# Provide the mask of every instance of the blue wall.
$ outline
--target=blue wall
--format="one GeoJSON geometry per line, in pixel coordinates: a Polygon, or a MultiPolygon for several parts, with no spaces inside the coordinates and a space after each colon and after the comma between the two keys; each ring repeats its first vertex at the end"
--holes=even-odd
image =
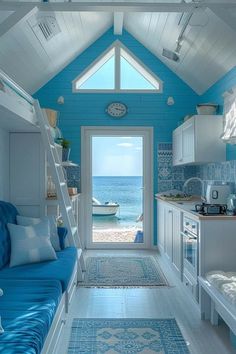
{"type": "Polygon", "coordinates": [[[72,143],[72,148],[71,159],[80,164],[80,130],[81,126],[101,125],[108,126],[116,126],[120,125],[135,126],[152,126],[154,129],[154,139],[155,143],[154,150],[154,189],[157,193],[157,144],[161,142],[170,142],[172,139],[172,132],[187,113],[195,111],[195,107],[199,100],[199,96],[142,45],[126,32],[121,36],[113,36],[113,30],[111,29],[100,38],[34,95],[39,99],[42,106],[52,108],[60,111],[59,125],[65,138],[69,139],[72,143]],[[164,87],[163,94],[84,94],[72,93],[72,80],[74,79],[109,46],[114,42],[117,38],[130,50],[164,82],[164,87]],[[119,100],[123,102],[127,105],[129,110],[128,115],[119,121],[113,120],[105,114],[105,109],[108,103],[119,100]],[[59,95],[63,95],[65,99],[65,105],[59,106],[56,102],[59,95]],[[169,106],[166,103],[168,96],[173,96],[175,100],[175,106],[169,106]]]}
{"type": "MultiPolygon", "coordinates": [[[[219,104],[220,106],[219,112],[222,113],[223,109],[223,93],[233,87],[236,86],[236,67],[230,71],[207,91],[202,96],[202,102],[214,102],[219,104]]],[[[236,149],[235,145],[227,145],[227,160],[236,160],[236,149]]]]}

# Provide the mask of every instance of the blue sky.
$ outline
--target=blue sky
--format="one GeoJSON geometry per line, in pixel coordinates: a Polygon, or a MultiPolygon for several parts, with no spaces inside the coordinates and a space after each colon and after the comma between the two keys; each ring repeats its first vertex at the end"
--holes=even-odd
{"type": "MultiPolygon", "coordinates": [[[[104,64],[90,77],[79,87],[82,89],[114,89],[115,83],[115,59],[113,55],[108,61],[104,64]]],[[[126,60],[121,56],[121,75],[120,79],[121,83],[121,89],[154,89],[154,87],[126,60]]]]}
{"type": "Polygon", "coordinates": [[[126,136],[124,137],[92,137],[92,170],[93,176],[142,176],[143,172],[142,149],[142,137],[130,137],[126,136]]]}

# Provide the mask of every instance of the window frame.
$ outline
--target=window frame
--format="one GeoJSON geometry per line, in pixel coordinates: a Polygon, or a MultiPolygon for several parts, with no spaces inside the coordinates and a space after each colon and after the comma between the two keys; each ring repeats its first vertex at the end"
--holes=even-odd
{"type": "Polygon", "coordinates": [[[112,45],[97,58],[79,75],[72,81],[72,92],[75,93],[150,93],[163,93],[163,81],[158,77],[126,47],[117,39],[112,45]],[[84,89],[78,88],[78,83],[79,81],[81,86],[85,81],[105,64],[114,54],[115,60],[114,81],[115,85],[114,89],[84,89]],[[149,81],[152,86],[156,86],[156,89],[121,89],[120,85],[121,74],[120,76],[121,64],[121,56],[148,81],[149,81]]]}

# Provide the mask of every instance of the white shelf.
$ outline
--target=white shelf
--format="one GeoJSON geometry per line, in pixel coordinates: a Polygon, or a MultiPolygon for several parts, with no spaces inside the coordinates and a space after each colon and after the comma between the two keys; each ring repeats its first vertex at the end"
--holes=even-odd
{"type": "Polygon", "coordinates": [[[74,163],[70,161],[62,161],[62,166],[65,167],[75,166],[79,166],[79,165],[74,163]]]}

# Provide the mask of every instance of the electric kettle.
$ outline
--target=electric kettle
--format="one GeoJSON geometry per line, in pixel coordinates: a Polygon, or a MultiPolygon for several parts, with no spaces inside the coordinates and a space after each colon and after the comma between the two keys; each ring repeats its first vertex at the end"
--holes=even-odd
{"type": "Polygon", "coordinates": [[[236,215],[236,194],[230,194],[227,200],[227,214],[230,215],[236,215]]]}

